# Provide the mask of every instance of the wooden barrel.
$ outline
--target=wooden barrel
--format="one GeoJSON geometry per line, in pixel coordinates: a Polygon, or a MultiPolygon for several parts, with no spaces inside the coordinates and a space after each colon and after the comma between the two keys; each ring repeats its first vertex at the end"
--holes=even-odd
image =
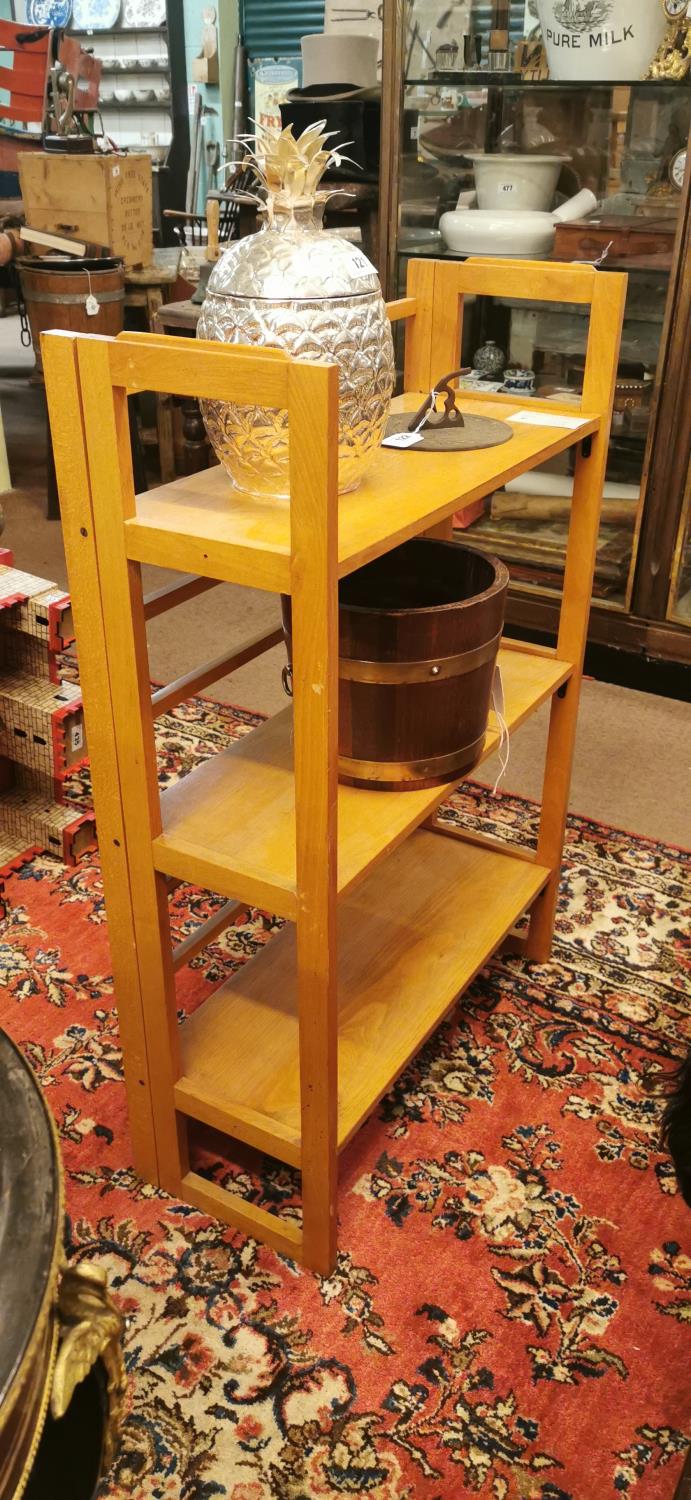
{"type": "MultiPolygon", "coordinates": [[[[484,742],[509,578],[504,563],[456,543],[423,538],[407,542],[341,580],[339,587],[339,778],[350,784],[397,790],[410,790],[441,784],[466,774],[478,761],[484,742]]],[[[290,654],[290,600],[283,599],[284,621],[290,654]]]]}
{"type": "Polygon", "coordinates": [[[114,258],[76,260],[70,257],[36,257],[22,260],[19,264],[21,282],[38,370],[42,370],[40,347],[40,334],[47,330],[64,329],[85,333],[117,335],[123,327],[125,273],[122,262],[114,258]],[[85,304],[91,293],[100,305],[96,313],[90,315],[85,304]]]}

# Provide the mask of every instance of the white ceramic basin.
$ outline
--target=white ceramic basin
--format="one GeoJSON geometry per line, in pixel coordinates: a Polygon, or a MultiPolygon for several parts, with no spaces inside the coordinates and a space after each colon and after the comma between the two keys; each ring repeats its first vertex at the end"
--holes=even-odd
{"type": "Polygon", "coordinates": [[[473,162],[478,205],[480,210],[519,211],[525,210],[549,211],[552,207],[557,183],[562,167],[570,158],[566,156],[513,154],[503,153],[468,153],[468,159],[473,162]]]}
{"type": "Polygon", "coordinates": [[[507,256],[525,259],[539,259],[550,255],[553,248],[557,223],[578,219],[592,212],[597,206],[597,200],[589,190],[584,189],[553,212],[529,212],[497,211],[469,208],[458,209],[442,215],[439,228],[447,248],[455,253],[468,255],[507,256]]]}

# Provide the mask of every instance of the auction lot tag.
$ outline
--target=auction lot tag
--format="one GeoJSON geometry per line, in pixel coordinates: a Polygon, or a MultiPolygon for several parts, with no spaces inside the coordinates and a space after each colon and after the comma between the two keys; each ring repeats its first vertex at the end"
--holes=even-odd
{"type": "Polygon", "coordinates": [[[402,431],[391,435],[383,440],[382,446],[386,447],[399,448],[405,449],[423,440],[424,434],[420,432],[416,432],[402,431]]]}

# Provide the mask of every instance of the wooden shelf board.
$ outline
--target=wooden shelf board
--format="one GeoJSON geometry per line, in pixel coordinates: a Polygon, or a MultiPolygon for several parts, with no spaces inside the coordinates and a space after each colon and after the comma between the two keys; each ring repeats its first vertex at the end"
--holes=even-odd
{"type": "MultiPolygon", "coordinates": [[[[380,448],[369,473],[356,491],[339,499],[339,577],[348,573],[397,544],[417,534],[597,430],[600,419],[585,417],[578,429],[517,425],[509,442],[493,448],[464,453],[419,454],[380,448]]],[[[246,494],[233,488],[224,469],[218,465],[138,496],[136,516],[126,522],[126,547],[130,559],[276,591],[290,592],[290,501],[246,494]]],[[[460,402],[475,414],[506,417],[506,403],[491,400],[460,402]]],[[[424,393],[409,393],[393,401],[393,411],[416,410],[424,393]]],[[[526,405],[517,398],[516,409],[526,405]]]]}
{"type": "MultiPolygon", "coordinates": [[[[287,708],[212,758],[161,794],[163,832],[153,842],[154,865],[159,871],[294,919],[296,914],[295,809],[292,742],[292,708],[287,708]]],[[[338,785],[338,889],[342,895],[440,805],[458,781],[420,791],[390,792],[338,785]]],[[[571,676],[572,665],[513,643],[500,653],[507,725],[513,730],[571,676]]],[[[496,750],[499,735],[490,723],[482,758],[496,750]]]]}
{"type": "MultiPolygon", "coordinates": [[[[419,829],[342,903],[339,912],[339,1149],[343,1148],[390,1085],[541,890],[549,875],[546,867],[419,829]]],[[[289,924],[185,1022],[180,1031],[183,1073],[175,1091],[177,1108],[206,1121],[212,1108],[216,1124],[256,1145],[256,1130],[243,1134],[246,1113],[262,1123],[262,1138],[280,1159],[295,1161],[300,1125],[295,928],[289,924]]]]}

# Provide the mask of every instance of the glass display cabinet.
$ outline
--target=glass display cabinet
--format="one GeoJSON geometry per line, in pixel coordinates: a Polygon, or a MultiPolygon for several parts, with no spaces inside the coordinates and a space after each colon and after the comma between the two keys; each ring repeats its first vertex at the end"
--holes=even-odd
{"type": "MultiPolygon", "coordinates": [[[[686,169],[691,111],[690,80],[617,82],[602,76],[586,81],[552,81],[536,66],[520,76],[525,4],[511,5],[508,47],[500,57],[482,44],[470,48],[473,70],[457,71],[468,52],[468,5],[458,5],[460,36],[452,36],[454,7],[437,16],[426,0],[414,0],[405,10],[384,0],[382,185],[380,207],[380,264],[389,297],[405,293],[408,260],[479,254],[591,262],[630,273],[594,587],[590,640],[672,660],[691,661],[691,550],[686,493],[691,450],[689,324],[689,174],[686,169]]],[[[580,392],[587,327],[582,308],[540,308],[512,297],[508,262],[506,295],[464,307],[461,362],[472,371],[465,379],[516,393],[516,410],[542,395],[569,401],[580,392]]],[[[551,630],[562,580],[572,487],[568,460],[560,459],[485,501],[481,512],[458,517],[470,544],[499,554],[509,566],[512,580],[509,619],[514,626],[551,630]]],[[[487,21],[491,6],[479,7],[487,21]]]]}

